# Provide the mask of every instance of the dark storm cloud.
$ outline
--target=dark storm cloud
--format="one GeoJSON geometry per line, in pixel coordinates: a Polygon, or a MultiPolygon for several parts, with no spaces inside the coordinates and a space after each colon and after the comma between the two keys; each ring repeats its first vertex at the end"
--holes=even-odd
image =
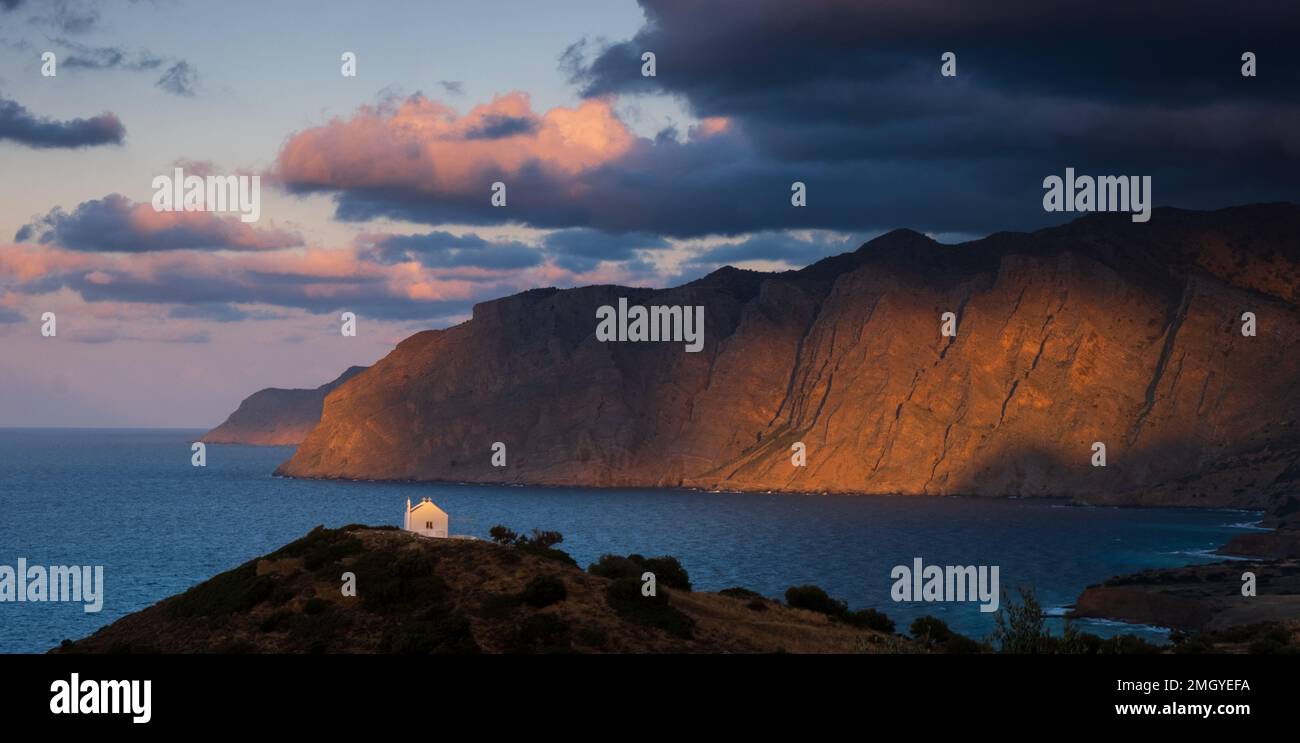
{"type": "MultiPolygon", "coordinates": [[[[601,262],[635,262],[642,251],[668,248],[670,244],[661,237],[646,233],[612,234],[590,229],[577,228],[551,232],[544,237],[542,245],[558,266],[567,270],[580,273],[595,269],[601,262]]],[[[645,267],[638,262],[637,266],[645,267]]]]}
{"type": "MultiPolygon", "coordinates": [[[[756,149],[748,163],[780,164],[809,173],[810,184],[861,182],[859,210],[879,225],[883,216],[872,202],[892,201],[868,171],[894,170],[893,188],[907,195],[907,201],[962,214],[957,222],[984,228],[1036,224],[1045,218],[1036,208],[1042,177],[1070,166],[1108,172],[1153,174],[1158,202],[1208,206],[1299,196],[1293,171],[1300,158],[1300,108],[1295,97],[1300,71],[1292,50],[1300,32],[1300,5],[1293,3],[1180,2],[1055,4],[1036,2],[949,2],[865,3],[847,0],[814,2],[642,0],[647,22],[633,39],[597,50],[580,43],[568,49],[562,62],[588,95],[653,92],[680,96],[697,116],[728,116],[742,128],[756,149]],[[965,178],[957,192],[977,194],[994,188],[979,207],[934,198],[935,183],[965,178]],[[1241,53],[1250,50],[1259,58],[1259,77],[1241,77],[1241,53]],[[957,53],[958,77],[939,77],[940,54],[957,53]],[[657,54],[657,77],[641,76],[641,54],[649,49],[657,54]]],[[[940,226],[918,213],[921,228],[940,226]]]]}
{"type": "Polygon", "coordinates": [[[631,40],[604,45],[579,40],[564,52],[560,63],[593,104],[642,93],[676,96],[703,122],[683,135],[671,128],[655,138],[634,137],[594,163],[566,168],[546,159],[542,137],[516,136],[510,143],[536,142],[537,159],[507,165],[485,158],[455,182],[435,177],[440,163],[431,158],[424,178],[402,172],[409,158],[430,148],[406,127],[368,112],[293,137],[279,158],[285,183],[292,191],[331,193],[340,219],[359,222],[383,216],[432,224],[490,225],[509,221],[547,229],[587,228],[605,233],[647,232],[679,238],[799,229],[862,233],[904,226],[930,232],[985,233],[1001,229],[1031,229],[1063,221],[1042,209],[1043,179],[1073,166],[1079,174],[1152,176],[1154,204],[1208,209],[1243,202],[1300,200],[1300,99],[1300,61],[1293,60],[1292,40],[1300,37],[1300,5],[1290,3],[1185,2],[1056,4],[1015,0],[1000,3],[729,0],[642,0],[647,22],[631,40]],[[509,208],[494,209],[484,194],[497,179],[509,185],[509,208]],[[1241,77],[1241,53],[1258,54],[1259,77],[1241,77]],[[940,76],[940,55],[956,52],[958,77],[940,76]],[[657,77],[641,76],[643,51],[656,52],[657,77]],[[807,185],[807,206],[791,206],[791,184],[807,185]],[[401,148],[373,144],[407,136],[401,148]]]}
{"type": "Polygon", "coordinates": [[[274,250],[302,245],[301,236],[281,230],[254,227],[240,221],[237,216],[222,216],[209,212],[155,212],[150,204],[137,204],[119,194],[110,194],[104,198],[81,203],[71,213],[57,207],[19,229],[15,236],[17,242],[36,241],[78,251],[137,253],[176,250],[236,250],[241,251],[274,250]]]}
{"type": "Polygon", "coordinates": [[[62,121],[36,116],[16,101],[0,98],[0,140],[9,140],[34,148],[77,148],[109,144],[121,144],[125,137],[125,128],[114,114],[107,112],[91,118],[81,118],[62,121]]]}
{"type": "Polygon", "coordinates": [[[498,270],[529,268],[542,264],[542,255],[535,249],[518,242],[492,242],[473,234],[458,236],[442,231],[419,235],[388,235],[374,238],[363,249],[361,255],[378,263],[389,265],[409,261],[415,261],[428,268],[480,268],[498,270]]]}

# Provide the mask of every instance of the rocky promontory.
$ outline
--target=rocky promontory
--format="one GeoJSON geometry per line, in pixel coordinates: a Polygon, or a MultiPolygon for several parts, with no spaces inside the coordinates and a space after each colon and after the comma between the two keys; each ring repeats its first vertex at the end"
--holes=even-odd
{"type": "Polygon", "coordinates": [[[208,443],[226,443],[270,446],[299,444],[318,423],[326,396],[345,382],[364,371],[368,367],[352,366],[334,380],[314,389],[291,389],[269,388],[258,391],[242,401],[239,407],[220,425],[205,434],[201,440],[208,443]]]}

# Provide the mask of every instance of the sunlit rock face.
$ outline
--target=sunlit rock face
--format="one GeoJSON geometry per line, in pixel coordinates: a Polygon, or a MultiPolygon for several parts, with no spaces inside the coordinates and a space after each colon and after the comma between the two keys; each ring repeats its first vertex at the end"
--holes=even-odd
{"type": "Polygon", "coordinates": [[[322,406],[326,395],[344,382],[362,372],[367,367],[353,366],[333,381],[314,389],[287,389],[269,388],[258,391],[241,402],[239,408],[220,425],[204,435],[203,440],[208,443],[226,443],[273,446],[278,445],[295,445],[301,442],[320,420],[322,406]]]}
{"type": "Polygon", "coordinates": [[[691,284],[663,291],[605,286],[536,290],[478,305],[470,322],[410,337],[371,369],[328,395],[318,424],[279,472],[291,476],[857,493],[1068,496],[1091,502],[1250,506],[1294,487],[1300,466],[1297,334],[1300,326],[1300,206],[1259,205],[1208,212],[1157,209],[1145,225],[1121,215],[1096,215],[1034,234],[1002,233],[953,247],[901,229],[797,272],[761,273],[725,268],[691,284]],[[674,342],[599,342],[595,336],[597,308],[624,297],[632,304],[705,306],[705,345],[697,354],[674,342]],[[493,443],[506,444],[506,467],[492,466],[493,443]],[[805,445],[806,467],[791,464],[795,442],[805,445]],[[945,312],[955,315],[956,336],[940,333],[945,312]],[[1255,336],[1242,335],[1246,312],[1255,313],[1255,336]],[[1097,443],[1105,445],[1105,466],[1095,466],[1097,443]]]}

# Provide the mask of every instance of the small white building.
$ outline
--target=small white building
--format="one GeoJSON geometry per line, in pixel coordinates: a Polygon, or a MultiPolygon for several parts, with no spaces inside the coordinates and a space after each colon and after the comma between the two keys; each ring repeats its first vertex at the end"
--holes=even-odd
{"type": "Polygon", "coordinates": [[[419,504],[412,507],[410,499],[407,500],[407,507],[403,523],[403,529],[425,536],[444,538],[449,536],[448,527],[448,514],[433,503],[430,498],[425,497],[419,504]]]}

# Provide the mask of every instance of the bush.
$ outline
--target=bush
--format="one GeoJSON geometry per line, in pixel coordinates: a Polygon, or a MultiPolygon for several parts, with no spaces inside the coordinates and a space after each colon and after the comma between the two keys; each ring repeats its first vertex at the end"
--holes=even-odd
{"type": "Polygon", "coordinates": [[[845,613],[840,619],[851,626],[859,628],[869,629],[893,635],[895,631],[895,622],[884,613],[871,608],[845,613]]]}
{"type": "Polygon", "coordinates": [[[820,587],[812,585],[790,587],[785,594],[785,600],[787,605],[793,608],[808,610],[838,618],[844,616],[849,612],[845,602],[833,599],[820,587]]]}
{"type": "Polygon", "coordinates": [[[995,616],[996,626],[991,639],[1000,652],[1016,654],[1035,654],[1052,652],[1054,644],[1044,625],[1046,617],[1031,588],[1020,588],[1018,591],[1020,598],[1019,604],[1013,601],[1004,593],[1001,607],[995,616]]]}
{"type": "Polygon", "coordinates": [[[563,581],[553,576],[542,575],[534,578],[526,584],[519,597],[523,603],[536,608],[542,608],[564,600],[567,596],[567,590],[563,581]]]}
{"type": "Polygon", "coordinates": [[[513,546],[521,550],[544,558],[558,561],[576,567],[577,563],[570,555],[554,546],[563,542],[563,537],[558,531],[545,531],[533,529],[531,535],[521,535],[502,525],[495,525],[489,531],[489,536],[495,543],[508,546],[513,546]]]}
{"type": "Polygon", "coordinates": [[[436,562],[422,550],[395,554],[388,552],[369,552],[362,555],[352,567],[357,576],[358,594],[366,610],[381,614],[396,613],[413,607],[439,605],[445,600],[448,590],[444,581],[434,573],[436,562]]]}
{"type": "Polygon", "coordinates": [[[384,645],[387,652],[398,654],[455,654],[478,653],[480,649],[474,639],[467,619],[454,613],[405,623],[386,633],[384,645]]]}
{"type": "Polygon", "coordinates": [[[914,620],[908,628],[913,639],[928,645],[947,643],[953,636],[951,629],[939,618],[927,615],[914,620]]]}
{"type": "Polygon", "coordinates": [[[722,595],[740,599],[763,599],[764,597],[756,591],[741,587],[732,587],[719,591],[719,594],[722,595]]]}
{"type": "Polygon", "coordinates": [[[222,617],[251,609],[269,597],[275,585],[270,576],[257,576],[255,562],[250,561],[233,570],[219,574],[172,599],[166,605],[167,612],[174,617],[222,617]]]}
{"type": "Polygon", "coordinates": [[[608,554],[602,556],[599,561],[588,567],[588,573],[609,579],[632,578],[640,581],[643,573],[650,572],[655,575],[656,584],[683,591],[692,591],[692,586],[687,572],[675,557],[665,556],[654,558],[646,558],[638,554],[630,554],[626,558],[608,554]]]}
{"type": "Polygon", "coordinates": [[[620,617],[635,623],[660,629],[671,635],[682,638],[688,638],[693,634],[694,622],[690,617],[670,606],[667,591],[658,591],[655,596],[643,596],[641,592],[641,581],[635,578],[620,578],[613,581],[606,590],[606,602],[620,617]]]}
{"type": "Polygon", "coordinates": [[[335,565],[340,559],[361,552],[364,546],[360,540],[354,536],[346,529],[327,529],[322,526],[317,526],[311,532],[268,555],[268,559],[302,558],[305,570],[315,571],[323,567],[335,565]]]}
{"type": "Polygon", "coordinates": [[[785,594],[786,604],[791,607],[812,611],[823,614],[854,627],[873,630],[892,634],[895,630],[895,622],[883,613],[871,608],[850,612],[845,601],[833,599],[820,587],[812,585],[790,587],[785,594]]]}

